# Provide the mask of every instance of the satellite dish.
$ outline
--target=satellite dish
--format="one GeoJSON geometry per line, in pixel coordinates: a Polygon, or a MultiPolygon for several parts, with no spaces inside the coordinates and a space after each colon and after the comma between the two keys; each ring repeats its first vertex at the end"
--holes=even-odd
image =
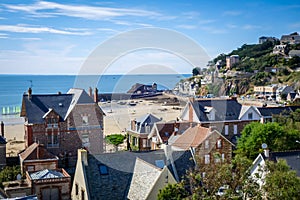
{"type": "Polygon", "coordinates": [[[263,143],[262,146],[263,149],[266,149],[268,147],[266,143],[263,143]]]}
{"type": "Polygon", "coordinates": [[[21,180],[22,178],[21,174],[18,174],[16,178],[18,179],[16,180],[21,180]]]}

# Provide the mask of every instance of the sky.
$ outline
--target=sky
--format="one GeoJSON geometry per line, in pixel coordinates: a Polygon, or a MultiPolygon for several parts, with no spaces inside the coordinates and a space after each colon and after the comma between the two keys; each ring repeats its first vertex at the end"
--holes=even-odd
{"type": "MultiPolygon", "coordinates": [[[[289,34],[295,32],[300,32],[300,2],[294,1],[259,0],[247,1],[240,0],[222,1],[212,1],[192,0],[188,1],[168,0],[160,0],[142,1],[134,0],[124,1],[109,0],[105,1],[61,0],[37,1],[25,0],[1,0],[0,5],[0,74],[78,74],[84,68],[84,64],[91,54],[105,42],[110,41],[122,34],[139,29],[157,28],[171,30],[188,38],[204,50],[206,55],[211,59],[222,53],[228,53],[244,44],[256,44],[260,36],[273,36],[279,38],[284,34],[289,34]]],[[[157,70],[157,73],[167,73],[171,71],[178,73],[190,73],[195,66],[182,57],[178,56],[178,52],[168,51],[157,49],[142,48],[121,52],[123,56],[117,55],[109,65],[105,66],[104,72],[110,74],[119,74],[140,71],[146,66],[160,68],[164,65],[167,70],[157,70]]],[[[118,45],[110,47],[117,49],[129,40],[124,39],[118,45]]],[[[174,44],[182,45],[182,40],[174,40],[174,44]]],[[[103,53],[97,53],[98,57],[105,57],[103,53]]],[[[204,63],[198,63],[198,67],[205,67],[204,63]]],[[[163,43],[164,39],[157,41],[163,43]]],[[[148,40],[145,36],[142,40],[148,40]]]]}

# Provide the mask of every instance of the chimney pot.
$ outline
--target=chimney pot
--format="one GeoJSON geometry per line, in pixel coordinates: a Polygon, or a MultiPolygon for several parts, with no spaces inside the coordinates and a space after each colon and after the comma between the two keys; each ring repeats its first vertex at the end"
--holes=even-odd
{"type": "Polygon", "coordinates": [[[89,87],[89,96],[92,97],[92,89],[93,88],[89,87]]]}
{"type": "Polygon", "coordinates": [[[98,90],[99,89],[95,88],[94,93],[94,102],[97,103],[99,102],[98,97],[99,99],[98,94],[98,90]]]}
{"type": "Polygon", "coordinates": [[[32,93],[32,89],[33,88],[29,87],[28,92],[28,99],[31,99],[32,93]]]}
{"type": "Polygon", "coordinates": [[[2,120],[1,123],[1,135],[4,139],[4,124],[2,120]]]}

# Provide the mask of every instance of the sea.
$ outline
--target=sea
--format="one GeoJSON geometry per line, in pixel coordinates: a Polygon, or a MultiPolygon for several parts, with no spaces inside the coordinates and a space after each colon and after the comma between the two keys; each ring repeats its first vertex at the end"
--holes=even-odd
{"type": "Polygon", "coordinates": [[[74,75],[8,75],[0,74],[0,121],[4,121],[4,123],[11,124],[23,123],[22,119],[19,116],[22,100],[22,95],[27,92],[30,86],[33,94],[57,94],[58,92],[65,93],[71,88],[81,88],[87,91],[89,87],[98,88],[98,93],[125,93],[136,83],[146,84],[149,85],[155,83],[157,84],[159,90],[173,89],[180,80],[191,76],[191,74],[152,74],[130,75],[82,75],[78,76],[74,75]]]}

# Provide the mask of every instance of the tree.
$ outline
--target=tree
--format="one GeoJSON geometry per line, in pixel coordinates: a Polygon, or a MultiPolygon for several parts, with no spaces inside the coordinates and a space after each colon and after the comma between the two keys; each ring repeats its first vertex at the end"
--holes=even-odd
{"type": "Polygon", "coordinates": [[[254,122],[247,125],[242,132],[241,136],[238,141],[237,145],[237,149],[235,153],[252,159],[256,158],[256,156],[264,150],[261,147],[262,144],[265,143],[267,144],[269,149],[273,151],[287,150],[296,149],[297,147],[295,142],[296,138],[300,138],[300,131],[296,130],[291,127],[289,128],[282,126],[275,122],[271,123],[263,124],[256,122],[254,122]]]}
{"type": "Polygon", "coordinates": [[[193,68],[192,72],[193,76],[195,76],[200,75],[201,71],[202,70],[198,67],[194,67],[196,68],[193,68]]]}
{"type": "Polygon", "coordinates": [[[267,173],[265,179],[265,183],[263,187],[263,189],[266,195],[267,199],[300,199],[300,180],[297,176],[295,171],[290,170],[290,168],[284,160],[279,159],[277,163],[271,162],[270,161],[266,163],[266,169],[267,173]]]}
{"type": "Polygon", "coordinates": [[[184,185],[182,182],[181,183],[173,184],[169,184],[165,187],[159,191],[157,200],[180,200],[189,196],[188,192],[185,190],[184,185]]]}
{"type": "Polygon", "coordinates": [[[115,146],[116,151],[118,150],[118,146],[124,142],[125,136],[121,134],[110,134],[112,135],[108,135],[105,137],[105,141],[115,146]]]}
{"type": "Polygon", "coordinates": [[[10,167],[7,166],[1,170],[0,173],[0,186],[3,187],[3,182],[16,180],[17,175],[22,173],[21,172],[20,166],[16,166],[10,167]]]}

